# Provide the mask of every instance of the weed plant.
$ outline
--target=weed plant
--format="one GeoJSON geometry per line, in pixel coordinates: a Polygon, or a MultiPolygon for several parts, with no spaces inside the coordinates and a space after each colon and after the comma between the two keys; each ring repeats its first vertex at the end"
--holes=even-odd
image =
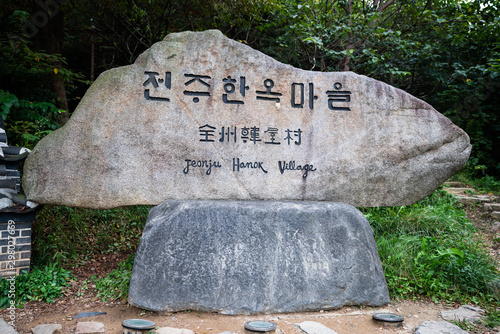
{"type": "Polygon", "coordinates": [[[52,264],[44,267],[34,267],[31,273],[21,274],[15,278],[15,299],[10,293],[10,282],[5,279],[0,279],[0,308],[2,309],[10,306],[10,299],[15,300],[15,306],[21,309],[24,303],[32,300],[53,303],[55,298],[60,297],[73,278],[72,274],[67,270],[63,269],[56,265],[52,264]]]}
{"type": "Polygon", "coordinates": [[[101,297],[104,303],[108,300],[115,300],[122,299],[126,300],[128,297],[128,293],[131,275],[135,254],[131,254],[126,260],[122,261],[116,269],[111,272],[105,277],[100,277],[92,276],[91,279],[95,282],[96,288],[98,292],[97,297],[101,297]]]}
{"type": "Polygon", "coordinates": [[[103,210],[97,210],[51,206],[45,206],[37,215],[33,230],[33,262],[39,265],[44,265],[50,263],[56,263],[65,267],[69,267],[81,264],[88,260],[92,259],[95,254],[108,253],[122,253],[129,254],[135,252],[140,240],[150,207],[146,206],[141,206],[103,210]]]}
{"type": "Polygon", "coordinates": [[[371,224],[391,296],[399,299],[428,297],[436,301],[446,301],[473,302],[479,304],[498,302],[500,298],[498,290],[500,286],[499,274],[492,260],[485,251],[485,247],[475,234],[475,228],[468,220],[464,211],[454,197],[440,188],[431,195],[411,206],[368,208],[361,209],[371,224]]]}

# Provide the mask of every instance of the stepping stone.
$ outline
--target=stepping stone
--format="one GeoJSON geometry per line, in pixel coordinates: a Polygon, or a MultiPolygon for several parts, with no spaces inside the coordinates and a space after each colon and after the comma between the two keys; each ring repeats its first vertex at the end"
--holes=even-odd
{"type": "Polygon", "coordinates": [[[462,305],[457,310],[443,311],[441,312],[441,316],[444,320],[451,321],[459,321],[476,322],[482,319],[484,312],[481,308],[468,305],[462,305]]]}
{"type": "Polygon", "coordinates": [[[495,219],[500,219],[500,211],[495,211],[491,213],[491,217],[495,219]]]}
{"type": "Polygon", "coordinates": [[[459,327],[453,324],[446,321],[425,321],[419,326],[415,330],[414,334],[469,334],[465,331],[459,327]]]}
{"type": "Polygon", "coordinates": [[[442,184],[446,187],[463,187],[463,184],[461,182],[447,181],[449,182],[445,182],[442,184]]]}
{"type": "Polygon", "coordinates": [[[18,332],[4,320],[2,319],[0,319],[0,333],[5,334],[18,334],[18,332]]]}
{"type": "Polygon", "coordinates": [[[76,334],[88,334],[99,333],[103,333],[105,332],[104,328],[104,324],[103,324],[99,322],[79,322],[77,325],[76,330],[76,334]]]}
{"type": "Polygon", "coordinates": [[[480,199],[473,197],[459,196],[459,202],[463,204],[467,204],[467,205],[479,203],[480,201],[480,199]]]}
{"type": "Polygon", "coordinates": [[[500,222],[494,222],[491,231],[492,229],[492,232],[496,233],[500,232],[500,222]]]}
{"type": "Polygon", "coordinates": [[[41,324],[43,325],[39,325],[31,329],[31,330],[33,334],[53,334],[57,333],[62,330],[62,326],[59,324],[41,324]]]}
{"type": "Polygon", "coordinates": [[[445,190],[452,193],[456,193],[468,191],[474,191],[474,189],[470,188],[449,188],[445,190]]]}
{"type": "Polygon", "coordinates": [[[322,324],[316,322],[310,321],[306,321],[301,323],[296,324],[294,325],[300,328],[300,329],[308,334],[337,334],[336,332],[322,324]]]}
{"type": "Polygon", "coordinates": [[[181,329],[169,327],[163,327],[156,330],[156,332],[158,334],[193,334],[195,333],[191,330],[187,329],[181,329]]]}
{"type": "Polygon", "coordinates": [[[487,203],[489,204],[484,204],[484,208],[488,210],[496,211],[500,211],[500,203],[487,203]]]}

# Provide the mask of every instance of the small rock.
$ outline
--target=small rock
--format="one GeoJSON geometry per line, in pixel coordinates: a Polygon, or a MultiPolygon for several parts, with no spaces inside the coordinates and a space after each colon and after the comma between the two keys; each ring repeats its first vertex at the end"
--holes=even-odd
{"type": "Polygon", "coordinates": [[[104,328],[104,324],[103,324],[99,322],[78,322],[77,325],[76,330],[76,334],[88,334],[99,333],[103,333],[105,332],[104,328]]]}
{"type": "Polygon", "coordinates": [[[156,332],[158,334],[193,334],[195,333],[191,330],[187,329],[181,329],[169,327],[163,327],[156,330],[156,332]]]}
{"type": "Polygon", "coordinates": [[[494,222],[492,227],[492,231],[493,233],[497,233],[500,232],[500,222],[494,222]]]}
{"type": "Polygon", "coordinates": [[[475,322],[480,320],[483,316],[484,310],[480,309],[480,308],[468,305],[463,305],[465,306],[460,306],[457,310],[443,311],[441,312],[441,316],[444,320],[451,321],[462,321],[475,322]]]}
{"type": "Polygon", "coordinates": [[[4,320],[2,319],[0,319],[0,333],[5,334],[18,334],[18,332],[4,320]]]}
{"type": "Polygon", "coordinates": [[[425,321],[419,326],[415,330],[414,334],[444,334],[442,333],[451,334],[469,334],[465,331],[459,327],[446,321],[425,321]]]}
{"type": "Polygon", "coordinates": [[[58,332],[62,330],[62,326],[59,324],[41,324],[43,325],[39,325],[31,329],[32,333],[35,334],[53,334],[58,332]]]}
{"type": "Polygon", "coordinates": [[[491,213],[491,217],[495,219],[500,219],[500,211],[495,211],[491,213]]]}
{"type": "Polygon", "coordinates": [[[464,305],[459,308],[459,309],[461,308],[473,311],[481,314],[485,314],[485,310],[477,306],[469,305],[464,305]]]}
{"type": "Polygon", "coordinates": [[[329,328],[319,323],[311,321],[306,321],[301,323],[295,324],[295,325],[308,334],[337,334],[336,332],[329,328]]]}

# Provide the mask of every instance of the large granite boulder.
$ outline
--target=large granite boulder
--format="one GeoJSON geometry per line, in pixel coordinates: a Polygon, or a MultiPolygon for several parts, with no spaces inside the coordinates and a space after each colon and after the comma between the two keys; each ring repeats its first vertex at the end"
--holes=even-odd
{"type": "Polygon", "coordinates": [[[411,204],[426,196],[465,165],[471,148],[467,134],[425,102],[382,82],[350,72],[325,73],[300,70],[279,62],[245,45],[225,37],[218,30],[201,32],[184,32],[169,35],[146,51],[133,64],[104,72],[91,86],[68,123],[42,140],[28,157],[24,170],[23,186],[29,199],[39,203],[98,208],[143,204],[157,204],[170,199],[301,200],[338,201],[361,207],[411,204]]]}
{"type": "Polygon", "coordinates": [[[379,306],[389,302],[389,294],[370,226],[363,214],[351,206],[343,203],[248,201],[168,201],[151,210],[135,259],[129,290],[129,302],[137,307],[158,311],[177,311],[186,310],[215,311],[227,314],[241,314],[289,312],[337,308],[347,305],[366,305],[379,306]]]}

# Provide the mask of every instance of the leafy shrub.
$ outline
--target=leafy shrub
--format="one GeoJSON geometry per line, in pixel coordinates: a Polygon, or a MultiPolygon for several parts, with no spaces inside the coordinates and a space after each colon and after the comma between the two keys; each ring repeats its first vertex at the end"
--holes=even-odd
{"type": "Polygon", "coordinates": [[[53,103],[47,102],[34,102],[20,99],[16,96],[4,90],[0,90],[0,114],[6,122],[6,130],[9,135],[9,142],[19,146],[33,148],[38,141],[44,136],[60,127],[57,121],[57,116],[65,111],[56,107],[53,103]]]}
{"type": "MultiPolygon", "coordinates": [[[[55,298],[60,297],[73,278],[71,272],[52,264],[43,268],[35,267],[31,273],[26,273],[15,277],[15,297],[16,307],[22,307],[24,303],[32,300],[53,303],[55,298]]],[[[12,291],[10,289],[10,282],[6,279],[0,279],[0,308],[5,308],[9,306],[11,299],[9,295],[12,291]]]]}
{"type": "Polygon", "coordinates": [[[123,261],[119,264],[118,268],[109,273],[106,277],[102,278],[98,278],[94,276],[92,278],[96,284],[96,288],[98,292],[97,297],[102,297],[103,303],[110,299],[111,300],[125,299],[128,297],[128,293],[131,275],[134,259],[134,255],[130,255],[127,259],[123,261]]]}

